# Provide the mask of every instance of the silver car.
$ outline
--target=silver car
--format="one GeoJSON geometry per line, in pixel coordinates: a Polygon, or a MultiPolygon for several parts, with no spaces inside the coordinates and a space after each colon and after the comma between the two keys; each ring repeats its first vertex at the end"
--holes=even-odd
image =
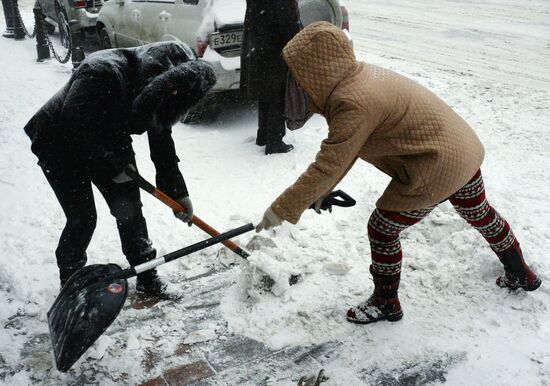
{"type": "MultiPolygon", "coordinates": [[[[214,92],[235,90],[239,88],[240,70],[240,50],[246,6],[246,0],[107,0],[102,7],[96,24],[102,48],[121,47],[130,47],[158,41],[177,40],[184,42],[195,50],[198,56],[212,65],[217,73],[217,83],[214,88],[214,92]]],[[[298,0],[303,25],[322,20],[328,21],[344,29],[349,29],[347,10],[338,0],[298,0]]]]}
{"type": "Polygon", "coordinates": [[[69,21],[74,20],[78,22],[78,26],[81,31],[95,32],[96,25],[99,12],[104,0],[40,0],[42,10],[45,15],[46,25],[49,33],[53,33],[56,27],[58,28],[61,41],[64,47],[68,47],[68,42],[70,38],[69,21]]]}

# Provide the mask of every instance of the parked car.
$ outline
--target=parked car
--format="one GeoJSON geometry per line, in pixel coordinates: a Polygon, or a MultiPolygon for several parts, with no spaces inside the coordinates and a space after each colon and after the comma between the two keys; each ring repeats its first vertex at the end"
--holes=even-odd
{"type": "MultiPolygon", "coordinates": [[[[243,24],[246,8],[246,0],[109,0],[104,3],[98,16],[96,26],[102,48],[121,47],[130,47],[158,41],[173,40],[180,40],[194,49],[199,57],[213,65],[217,75],[217,83],[212,92],[220,92],[238,89],[240,76],[240,48],[243,31],[243,24]]],[[[339,0],[298,0],[303,25],[322,20],[328,21],[344,29],[349,29],[348,12],[339,0]]]]}
{"type": "Polygon", "coordinates": [[[76,20],[82,33],[87,32],[95,34],[98,14],[103,2],[102,0],[39,0],[45,17],[47,29],[50,34],[54,32],[56,27],[58,28],[61,41],[64,47],[68,47],[70,37],[69,20],[76,20]]]}

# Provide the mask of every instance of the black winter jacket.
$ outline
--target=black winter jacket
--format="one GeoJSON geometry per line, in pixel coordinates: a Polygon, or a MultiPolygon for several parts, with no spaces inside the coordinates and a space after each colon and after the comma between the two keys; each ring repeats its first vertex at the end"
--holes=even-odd
{"type": "Polygon", "coordinates": [[[171,134],[171,127],[186,110],[199,101],[215,82],[214,72],[208,64],[197,61],[192,51],[184,44],[172,42],[162,42],[129,49],[115,49],[102,51],[89,55],[73,74],[67,84],[50,99],[32,118],[23,129],[32,140],[31,150],[38,156],[40,165],[47,168],[83,167],[89,169],[94,175],[110,179],[122,171],[125,165],[132,162],[134,154],[130,135],[148,132],[151,158],[157,170],[157,187],[176,198],[188,194],[186,186],[178,167],[178,159],[171,134]]]}
{"type": "Polygon", "coordinates": [[[249,99],[255,100],[266,97],[266,93],[273,89],[283,89],[286,81],[287,67],[282,56],[282,50],[295,34],[299,32],[301,27],[299,12],[296,0],[247,0],[247,6],[244,24],[244,34],[241,55],[241,93],[249,99]]]}

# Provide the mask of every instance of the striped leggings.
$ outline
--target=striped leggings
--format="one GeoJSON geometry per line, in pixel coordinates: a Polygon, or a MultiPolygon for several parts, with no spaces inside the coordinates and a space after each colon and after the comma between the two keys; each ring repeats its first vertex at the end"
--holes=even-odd
{"type": "MultiPolygon", "coordinates": [[[[395,212],[377,209],[371,215],[368,225],[368,234],[371,247],[372,263],[372,269],[375,274],[383,276],[395,276],[397,280],[401,271],[402,251],[399,236],[403,230],[419,222],[431,212],[435,206],[429,208],[403,212],[395,212]]],[[[494,252],[498,253],[506,250],[513,246],[517,241],[509,225],[489,203],[486,199],[483,180],[479,170],[472,179],[462,188],[448,199],[460,216],[481,233],[494,252]]]]}

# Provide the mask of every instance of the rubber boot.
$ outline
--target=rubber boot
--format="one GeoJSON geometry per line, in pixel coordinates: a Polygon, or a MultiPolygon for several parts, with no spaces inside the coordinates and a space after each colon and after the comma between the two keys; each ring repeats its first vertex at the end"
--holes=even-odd
{"type": "Polygon", "coordinates": [[[392,322],[400,320],[403,316],[403,314],[398,297],[398,290],[400,279],[400,274],[387,276],[376,273],[371,264],[370,271],[373,277],[375,287],[374,292],[369,299],[360,303],[359,305],[347,311],[347,320],[354,323],[365,324],[376,322],[382,320],[387,320],[392,322]]]}
{"type": "Polygon", "coordinates": [[[524,260],[522,252],[518,242],[516,241],[512,247],[502,252],[497,253],[497,255],[504,267],[505,273],[496,279],[496,283],[499,287],[514,290],[521,288],[527,291],[533,291],[540,287],[542,282],[534,272],[527,265],[524,260]]]}

